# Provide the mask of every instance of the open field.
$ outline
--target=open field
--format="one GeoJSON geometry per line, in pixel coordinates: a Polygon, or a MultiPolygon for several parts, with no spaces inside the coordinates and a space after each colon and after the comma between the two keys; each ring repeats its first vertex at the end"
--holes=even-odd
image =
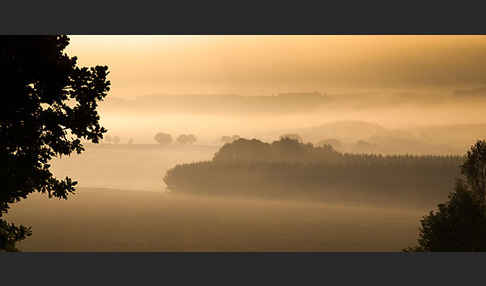
{"type": "Polygon", "coordinates": [[[19,247],[24,251],[398,251],[416,241],[419,218],[427,212],[423,210],[360,207],[284,201],[208,198],[159,192],[137,191],[122,191],[98,189],[80,189],[78,193],[67,201],[52,199],[36,194],[14,206],[7,217],[11,221],[33,226],[34,235],[20,243],[19,247]]]}
{"type": "Polygon", "coordinates": [[[146,190],[159,191],[165,188],[162,178],[167,170],[171,168],[175,165],[182,162],[191,162],[205,160],[210,160],[219,147],[215,146],[169,146],[165,147],[154,144],[102,144],[98,145],[88,145],[85,152],[54,160],[52,166],[53,172],[56,176],[61,177],[69,176],[78,181],[80,187],[90,187],[111,188],[127,190],[146,190]]]}
{"type": "Polygon", "coordinates": [[[67,200],[50,199],[37,193],[14,205],[6,217],[10,221],[33,227],[33,236],[20,243],[19,247],[24,251],[398,251],[416,242],[420,218],[428,212],[428,208],[413,208],[409,202],[374,206],[344,202],[323,203],[285,200],[215,197],[206,197],[166,192],[161,178],[167,170],[177,164],[211,159],[218,147],[204,146],[173,146],[164,148],[157,145],[119,145],[88,146],[85,153],[54,161],[53,166],[54,174],[60,177],[68,175],[80,181],[78,192],[67,200]]]}

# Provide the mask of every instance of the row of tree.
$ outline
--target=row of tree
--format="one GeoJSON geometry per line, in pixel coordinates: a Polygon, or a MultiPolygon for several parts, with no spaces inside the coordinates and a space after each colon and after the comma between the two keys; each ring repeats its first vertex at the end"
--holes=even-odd
{"type": "MultiPolygon", "coordinates": [[[[171,134],[162,132],[158,132],[154,137],[154,139],[158,144],[163,145],[169,145],[175,142],[184,145],[189,144],[193,144],[197,141],[197,137],[193,134],[182,134],[178,136],[174,139],[171,134]]],[[[102,142],[106,144],[119,144],[121,141],[120,137],[118,136],[105,135],[102,142]]],[[[220,140],[224,144],[233,142],[241,138],[237,134],[232,136],[222,136],[220,140]]],[[[127,144],[133,144],[134,141],[133,138],[129,138],[127,144]]]]}
{"type": "Polygon", "coordinates": [[[381,165],[412,165],[417,164],[422,166],[429,165],[452,164],[459,164],[461,159],[460,156],[444,156],[424,155],[420,156],[412,155],[394,155],[368,154],[358,154],[342,153],[337,151],[330,145],[323,144],[316,146],[310,143],[305,144],[298,140],[288,136],[282,136],[280,140],[275,141],[271,143],[266,143],[256,139],[240,139],[221,147],[214,155],[213,161],[218,162],[289,162],[318,163],[338,165],[374,166],[381,165]]]}
{"type": "MultiPolygon", "coordinates": [[[[174,140],[171,134],[160,132],[155,135],[154,140],[158,143],[162,145],[166,145],[171,144],[174,140]]],[[[316,143],[316,146],[321,146],[323,147],[329,145],[335,149],[339,149],[343,146],[342,142],[336,139],[326,139],[320,141],[316,143]]],[[[192,134],[183,134],[178,136],[175,140],[177,143],[184,144],[194,144],[197,140],[196,136],[192,134]]],[[[362,140],[358,140],[355,145],[356,149],[361,151],[366,152],[373,150],[374,145],[362,140]]],[[[224,144],[230,144],[242,138],[238,135],[229,136],[225,135],[220,138],[220,142],[224,144]]],[[[300,135],[292,133],[280,135],[280,139],[287,139],[294,140],[302,144],[303,139],[300,135]]],[[[117,140],[114,136],[112,140],[108,134],[105,141],[110,141],[111,139],[113,143],[118,144],[114,141],[119,140],[119,137],[117,140]]]]}
{"type": "MultiPolygon", "coordinates": [[[[102,142],[106,144],[119,144],[121,141],[120,137],[118,136],[105,135],[102,142]]],[[[127,144],[133,144],[134,141],[133,138],[129,138],[127,142],[127,144]]]]}
{"type": "MultiPolygon", "coordinates": [[[[164,146],[169,145],[174,141],[171,134],[160,132],[154,136],[154,140],[159,144],[164,146]]],[[[192,134],[181,134],[176,138],[176,142],[183,145],[190,144],[194,144],[197,140],[196,136],[192,134]]]]}
{"type": "Polygon", "coordinates": [[[212,194],[287,197],[304,197],[321,200],[338,199],[351,199],[355,201],[380,201],[411,202],[417,205],[430,205],[438,199],[447,196],[446,190],[458,173],[458,167],[464,158],[460,156],[418,156],[404,155],[386,156],[366,154],[341,154],[328,145],[316,147],[311,144],[304,144],[287,137],[283,137],[279,140],[268,144],[255,139],[251,140],[241,139],[225,145],[215,154],[212,161],[183,164],[178,165],[167,171],[164,181],[170,190],[202,194],[212,194]]]}

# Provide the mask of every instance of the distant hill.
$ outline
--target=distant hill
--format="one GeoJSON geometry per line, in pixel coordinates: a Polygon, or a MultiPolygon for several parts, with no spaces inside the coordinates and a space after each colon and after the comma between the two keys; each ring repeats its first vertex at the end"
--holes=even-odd
{"type": "Polygon", "coordinates": [[[366,139],[372,136],[384,133],[387,129],[377,124],[363,121],[337,121],[323,124],[318,126],[298,129],[294,129],[282,130],[275,133],[283,133],[281,134],[292,133],[298,134],[307,142],[315,142],[326,139],[336,139],[344,141],[356,141],[362,139],[366,139]]]}
{"type": "Polygon", "coordinates": [[[384,154],[419,154],[423,155],[430,154],[428,155],[449,154],[462,154],[465,149],[455,148],[452,146],[447,144],[447,142],[441,143],[439,142],[435,143],[431,143],[427,142],[423,139],[417,139],[413,137],[409,138],[405,137],[383,136],[373,136],[368,139],[368,141],[375,146],[377,151],[384,154]]]}
{"type": "Polygon", "coordinates": [[[437,143],[438,142],[444,142],[457,148],[466,148],[475,143],[476,140],[481,139],[486,139],[486,124],[457,124],[453,125],[431,126],[417,128],[415,131],[420,137],[429,142],[437,143]]]}
{"type": "Polygon", "coordinates": [[[275,138],[280,134],[291,133],[300,135],[305,142],[310,142],[316,144],[320,142],[332,140],[340,142],[338,150],[344,152],[359,153],[408,154],[462,154],[465,149],[477,139],[486,137],[486,124],[466,125],[431,126],[427,127],[404,129],[388,129],[378,124],[362,121],[335,121],[313,127],[297,129],[282,130],[273,134],[275,138]]]}
{"type": "Polygon", "coordinates": [[[269,96],[245,96],[230,94],[212,94],[206,95],[202,94],[172,95],[158,95],[140,96],[131,100],[125,100],[117,98],[109,99],[100,107],[103,111],[129,113],[142,111],[149,113],[180,113],[203,114],[223,114],[242,115],[253,114],[292,113],[312,111],[329,102],[330,98],[318,92],[299,92],[295,93],[285,93],[269,96]]]}

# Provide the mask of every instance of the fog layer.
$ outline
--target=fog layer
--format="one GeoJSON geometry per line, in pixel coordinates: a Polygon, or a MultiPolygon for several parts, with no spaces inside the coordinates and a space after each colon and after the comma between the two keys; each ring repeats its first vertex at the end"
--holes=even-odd
{"type": "Polygon", "coordinates": [[[283,201],[205,198],[196,196],[176,195],[165,195],[159,192],[112,191],[99,189],[80,189],[79,194],[66,201],[51,200],[36,194],[29,199],[16,205],[9,216],[9,220],[33,226],[35,236],[20,243],[19,247],[25,251],[398,251],[416,239],[418,220],[424,212],[415,210],[356,207],[283,201]]]}

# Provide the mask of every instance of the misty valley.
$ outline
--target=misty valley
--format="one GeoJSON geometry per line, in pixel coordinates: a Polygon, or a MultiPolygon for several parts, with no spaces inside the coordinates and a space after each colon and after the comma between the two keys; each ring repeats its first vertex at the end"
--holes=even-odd
{"type": "Polygon", "coordinates": [[[36,36],[0,36],[0,69],[4,99],[0,107],[0,252],[45,251],[388,251],[419,252],[446,251],[486,251],[486,122],[483,115],[486,104],[485,66],[486,37],[469,35],[337,36],[314,35],[234,36],[95,36],[40,35],[36,36]]]}
{"type": "Polygon", "coordinates": [[[413,242],[417,235],[417,222],[426,211],[446,199],[458,174],[463,155],[422,156],[343,153],[326,144],[317,146],[303,142],[300,137],[291,134],[269,143],[254,139],[223,136],[220,143],[213,145],[172,143],[168,144],[138,144],[114,143],[88,144],[84,153],[54,160],[53,167],[56,176],[75,174],[80,183],[79,190],[68,200],[54,200],[38,195],[14,205],[7,218],[17,223],[30,222],[37,235],[18,244],[24,251],[397,251],[413,242]],[[62,233],[58,229],[70,229],[62,233]]]}

